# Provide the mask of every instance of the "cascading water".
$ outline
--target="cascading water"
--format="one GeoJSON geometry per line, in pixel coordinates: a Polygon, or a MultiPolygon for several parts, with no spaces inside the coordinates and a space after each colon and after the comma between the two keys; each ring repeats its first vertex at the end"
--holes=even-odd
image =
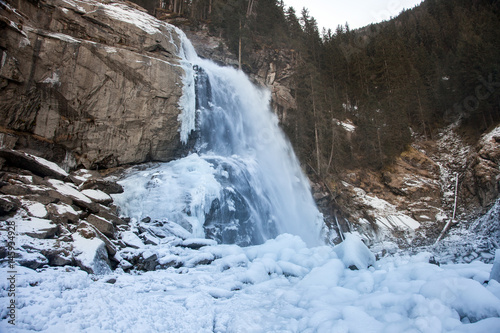
{"type": "Polygon", "coordinates": [[[240,245],[259,244],[282,233],[291,233],[299,236],[309,245],[321,245],[322,218],[312,198],[308,182],[301,170],[292,148],[279,127],[277,118],[269,109],[270,93],[254,86],[243,73],[232,68],[218,66],[210,61],[199,58],[187,38],[180,32],[183,37],[183,64],[186,74],[184,81],[184,92],[180,102],[183,111],[179,119],[181,123],[181,141],[186,142],[196,129],[195,152],[184,158],[144,170],[131,172],[120,182],[126,191],[114,198],[122,213],[138,220],[149,215],[152,219],[173,221],[183,226],[196,237],[206,237],[214,239],[221,243],[234,243],[240,245]]]}

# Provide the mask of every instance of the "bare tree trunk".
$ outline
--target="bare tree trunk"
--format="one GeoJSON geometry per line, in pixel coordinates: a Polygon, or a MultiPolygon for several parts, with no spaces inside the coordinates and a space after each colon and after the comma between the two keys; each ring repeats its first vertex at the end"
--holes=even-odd
{"type": "Polygon", "coordinates": [[[328,163],[327,168],[325,172],[325,174],[328,174],[329,170],[330,169],[333,158],[334,151],[335,139],[335,129],[332,125],[332,141],[330,154],[328,163]]]}
{"type": "Polygon", "coordinates": [[[317,172],[319,176],[321,175],[320,162],[319,138],[318,130],[316,112],[315,97],[312,74],[310,77],[311,81],[311,90],[312,94],[313,110],[314,122],[315,142],[316,150],[317,168],[317,172]]]}
{"type": "Polygon", "coordinates": [[[249,0],[248,6],[247,9],[246,17],[249,17],[251,14],[253,10],[254,2],[254,0],[249,0]]]}
{"type": "Polygon", "coordinates": [[[380,127],[377,127],[377,138],[378,142],[379,154],[380,163],[383,164],[383,155],[381,142],[380,133],[380,127]]]}
{"type": "Polygon", "coordinates": [[[209,0],[208,14],[211,14],[212,10],[212,0],[209,0]]]}
{"type": "Polygon", "coordinates": [[[241,20],[240,18],[239,25],[239,38],[238,55],[238,64],[240,71],[242,67],[241,64],[242,44],[242,29],[241,20]]]}

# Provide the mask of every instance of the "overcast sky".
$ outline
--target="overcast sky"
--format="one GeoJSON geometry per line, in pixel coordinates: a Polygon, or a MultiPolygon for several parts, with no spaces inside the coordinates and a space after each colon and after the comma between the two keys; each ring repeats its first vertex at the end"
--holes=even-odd
{"type": "Polygon", "coordinates": [[[409,9],[422,2],[422,0],[284,0],[285,5],[294,7],[300,19],[302,8],[306,7],[309,11],[310,16],[314,17],[318,23],[320,34],[323,27],[335,30],[338,25],[344,25],[347,21],[351,29],[362,27],[367,25],[389,19],[398,15],[404,9],[409,9]]]}

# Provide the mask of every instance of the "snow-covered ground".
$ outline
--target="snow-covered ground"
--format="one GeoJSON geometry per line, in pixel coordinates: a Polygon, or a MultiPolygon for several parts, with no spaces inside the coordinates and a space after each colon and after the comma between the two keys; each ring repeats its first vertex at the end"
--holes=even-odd
{"type": "Polygon", "coordinates": [[[299,237],[285,234],[263,244],[244,248],[233,245],[220,245],[206,246],[191,252],[192,257],[207,254],[216,258],[210,264],[153,271],[128,273],[118,270],[107,275],[95,276],[73,267],[46,268],[36,271],[17,266],[16,287],[16,326],[8,324],[7,312],[9,280],[0,279],[1,313],[1,331],[23,332],[32,331],[57,332],[363,332],[500,332],[500,284],[495,280],[489,280],[492,265],[477,262],[437,266],[429,263],[430,253],[421,253],[415,256],[390,256],[375,262],[373,256],[356,236],[349,236],[344,244],[334,248],[327,246],[308,248],[299,237]],[[348,269],[352,265],[359,266],[359,270],[348,269]]]}

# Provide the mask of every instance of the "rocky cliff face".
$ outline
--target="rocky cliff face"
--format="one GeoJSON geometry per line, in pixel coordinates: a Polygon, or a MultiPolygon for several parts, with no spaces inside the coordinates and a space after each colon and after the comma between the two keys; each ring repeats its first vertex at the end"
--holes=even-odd
{"type": "Polygon", "coordinates": [[[174,28],[155,19],[131,3],[113,2],[48,0],[36,1],[19,0],[1,3],[0,22],[0,120],[1,144],[6,147],[24,150],[70,166],[83,166],[87,168],[106,168],[129,163],[138,163],[150,160],[166,161],[175,157],[180,147],[178,128],[179,99],[182,94],[182,69],[179,65],[180,40],[174,28]]]}

